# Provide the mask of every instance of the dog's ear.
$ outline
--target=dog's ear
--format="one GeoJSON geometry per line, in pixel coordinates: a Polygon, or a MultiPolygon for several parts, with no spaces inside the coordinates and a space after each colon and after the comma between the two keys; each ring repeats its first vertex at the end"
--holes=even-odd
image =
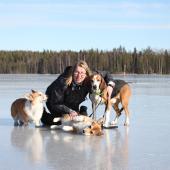
{"type": "Polygon", "coordinates": [[[24,98],[25,98],[30,101],[34,100],[33,99],[32,95],[30,93],[26,93],[24,96],[24,98]]]}
{"type": "Polygon", "coordinates": [[[36,91],[32,89],[31,90],[32,93],[36,93],[36,91]]]}
{"type": "Polygon", "coordinates": [[[102,126],[104,122],[104,117],[102,117],[98,119],[97,122],[98,124],[102,126]]]}
{"type": "Polygon", "coordinates": [[[103,77],[101,75],[101,77],[100,89],[103,91],[106,87],[106,83],[103,77]]]}
{"type": "Polygon", "coordinates": [[[94,120],[91,125],[94,126],[96,123],[94,120]]]}

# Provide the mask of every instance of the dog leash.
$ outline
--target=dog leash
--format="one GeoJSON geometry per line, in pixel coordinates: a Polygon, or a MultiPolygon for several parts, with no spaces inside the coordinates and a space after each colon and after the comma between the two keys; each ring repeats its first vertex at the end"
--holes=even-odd
{"type": "MultiPolygon", "coordinates": [[[[102,97],[96,108],[95,107],[95,111],[101,103],[102,99],[102,97]]],[[[90,117],[94,114],[94,110],[89,116],[90,117]]]]}

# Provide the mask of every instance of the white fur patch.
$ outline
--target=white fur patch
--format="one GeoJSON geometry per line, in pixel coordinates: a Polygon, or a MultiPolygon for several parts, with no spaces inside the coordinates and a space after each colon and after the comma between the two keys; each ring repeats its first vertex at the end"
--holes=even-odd
{"type": "Polygon", "coordinates": [[[65,131],[73,131],[73,127],[71,126],[64,126],[61,128],[65,131]]]}
{"type": "Polygon", "coordinates": [[[54,121],[55,123],[61,121],[61,118],[59,117],[57,117],[53,119],[53,123],[54,121]]]}
{"type": "Polygon", "coordinates": [[[73,118],[73,120],[78,122],[81,121],[81,123],[84,119],[84,117],[80,115],[81,116],[75,116],[77,117],[73,118]]]}
{"type": "Polygon", "coordinates": [[[116,103],[117,99],[116,101],[116,98],[112,98],[111,101],[112,104],[116,103]]]}
{"type": "Polygon", "coordinates": [[[60,129],[61,127],[61,125],[52,125],[51,124],[50,129],[54,130],[55,129],[60,129]]]}
{"type": "Polygon", "coordinates": [[[30,121],[33,121],[34,122],[36,126],[40,126],[40,120],[42,116],[43,110],[43,103],[39,102],[41,103],[36,103],[36,105],[32,105],[30,101],[27,100],[25,104],[25,105],[24,109],[27,114],[29,117],[30,121]]]}

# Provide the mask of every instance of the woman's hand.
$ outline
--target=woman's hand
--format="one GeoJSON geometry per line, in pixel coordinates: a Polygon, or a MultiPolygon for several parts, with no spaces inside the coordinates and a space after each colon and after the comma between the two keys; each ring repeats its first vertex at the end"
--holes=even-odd
{"type": "Polygon", "coordinates": [[[73,120],[77,115],[78,117],[78,113],[75,111],[71,111],[69,114],[71,119],[73,120]]]}

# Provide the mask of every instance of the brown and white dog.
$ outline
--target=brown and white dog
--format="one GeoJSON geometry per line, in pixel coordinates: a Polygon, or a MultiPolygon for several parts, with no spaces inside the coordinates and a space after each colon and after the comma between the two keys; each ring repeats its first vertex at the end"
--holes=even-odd
{"type": "Polygon", "coordinates": [[[94,135],[99,136],[103,135],[102,128],[100,120],[99,121],[95,121],[91,118],[87,116],[81,115],[76,116],[72,119],[69,114],[64,114],[63,117],[60,117],[54,118],[53,122],[56,122],[54,123],[61,121],[61,125],[53,125],[52,124],[51,129],[58,129],[58,128],[63,130],[64,131],[69,132],[73,132],[82,134],[87,135],[94,135]]]}
{"type": "Polygon", "coordinates": [[[46,101],[47,99],[47,97],[44,93],[37,91],[32,90],[31,93],[29,93],[25,94],[24,98],[21,98],[17,99],[12,103],[11,108],[11,115],[14,120],[14,126],[23,126],[21,125],[27,126],[29,122],[33,122],[35,125],[37,127],[41,125],[40,119],[41,119],[43,111],[43,101],[46,101]]]}
{"type": "Polygon", "coordinates": [[[96,119],[96,109],[100,103],[101,104],[104,103],[105,105],[104,123],[103,126],[105,127],[109,127],[109,125],[115,125],[118,123],[118,119],[121,114],[121,113],[124,109],[125,112],[125,115],[126,117],[124,125],[126,126],[129,125],[129,115],[130,115],[128,107],[129,101],[131,94],[131,89],[129,85],[125,81],[121,80],[114,80],[115,86],[113,90],[114,95],[112,95],[111,99],[108,99],[107,91],[107,87],[106,83],[104,79],[100,74],[96,73],[97,74],[93,74],[90,78],[91,84],[91,92],[89,95],[89,97],[92,103],[92,108],[93,118],[96,119]],[[110,124],[110,116],[112,105],[116,113],[116,116],[114,120],[110,124]],[[121,103],[122,107],[120,110],[118,106],[120,102],[121,103]]]}

